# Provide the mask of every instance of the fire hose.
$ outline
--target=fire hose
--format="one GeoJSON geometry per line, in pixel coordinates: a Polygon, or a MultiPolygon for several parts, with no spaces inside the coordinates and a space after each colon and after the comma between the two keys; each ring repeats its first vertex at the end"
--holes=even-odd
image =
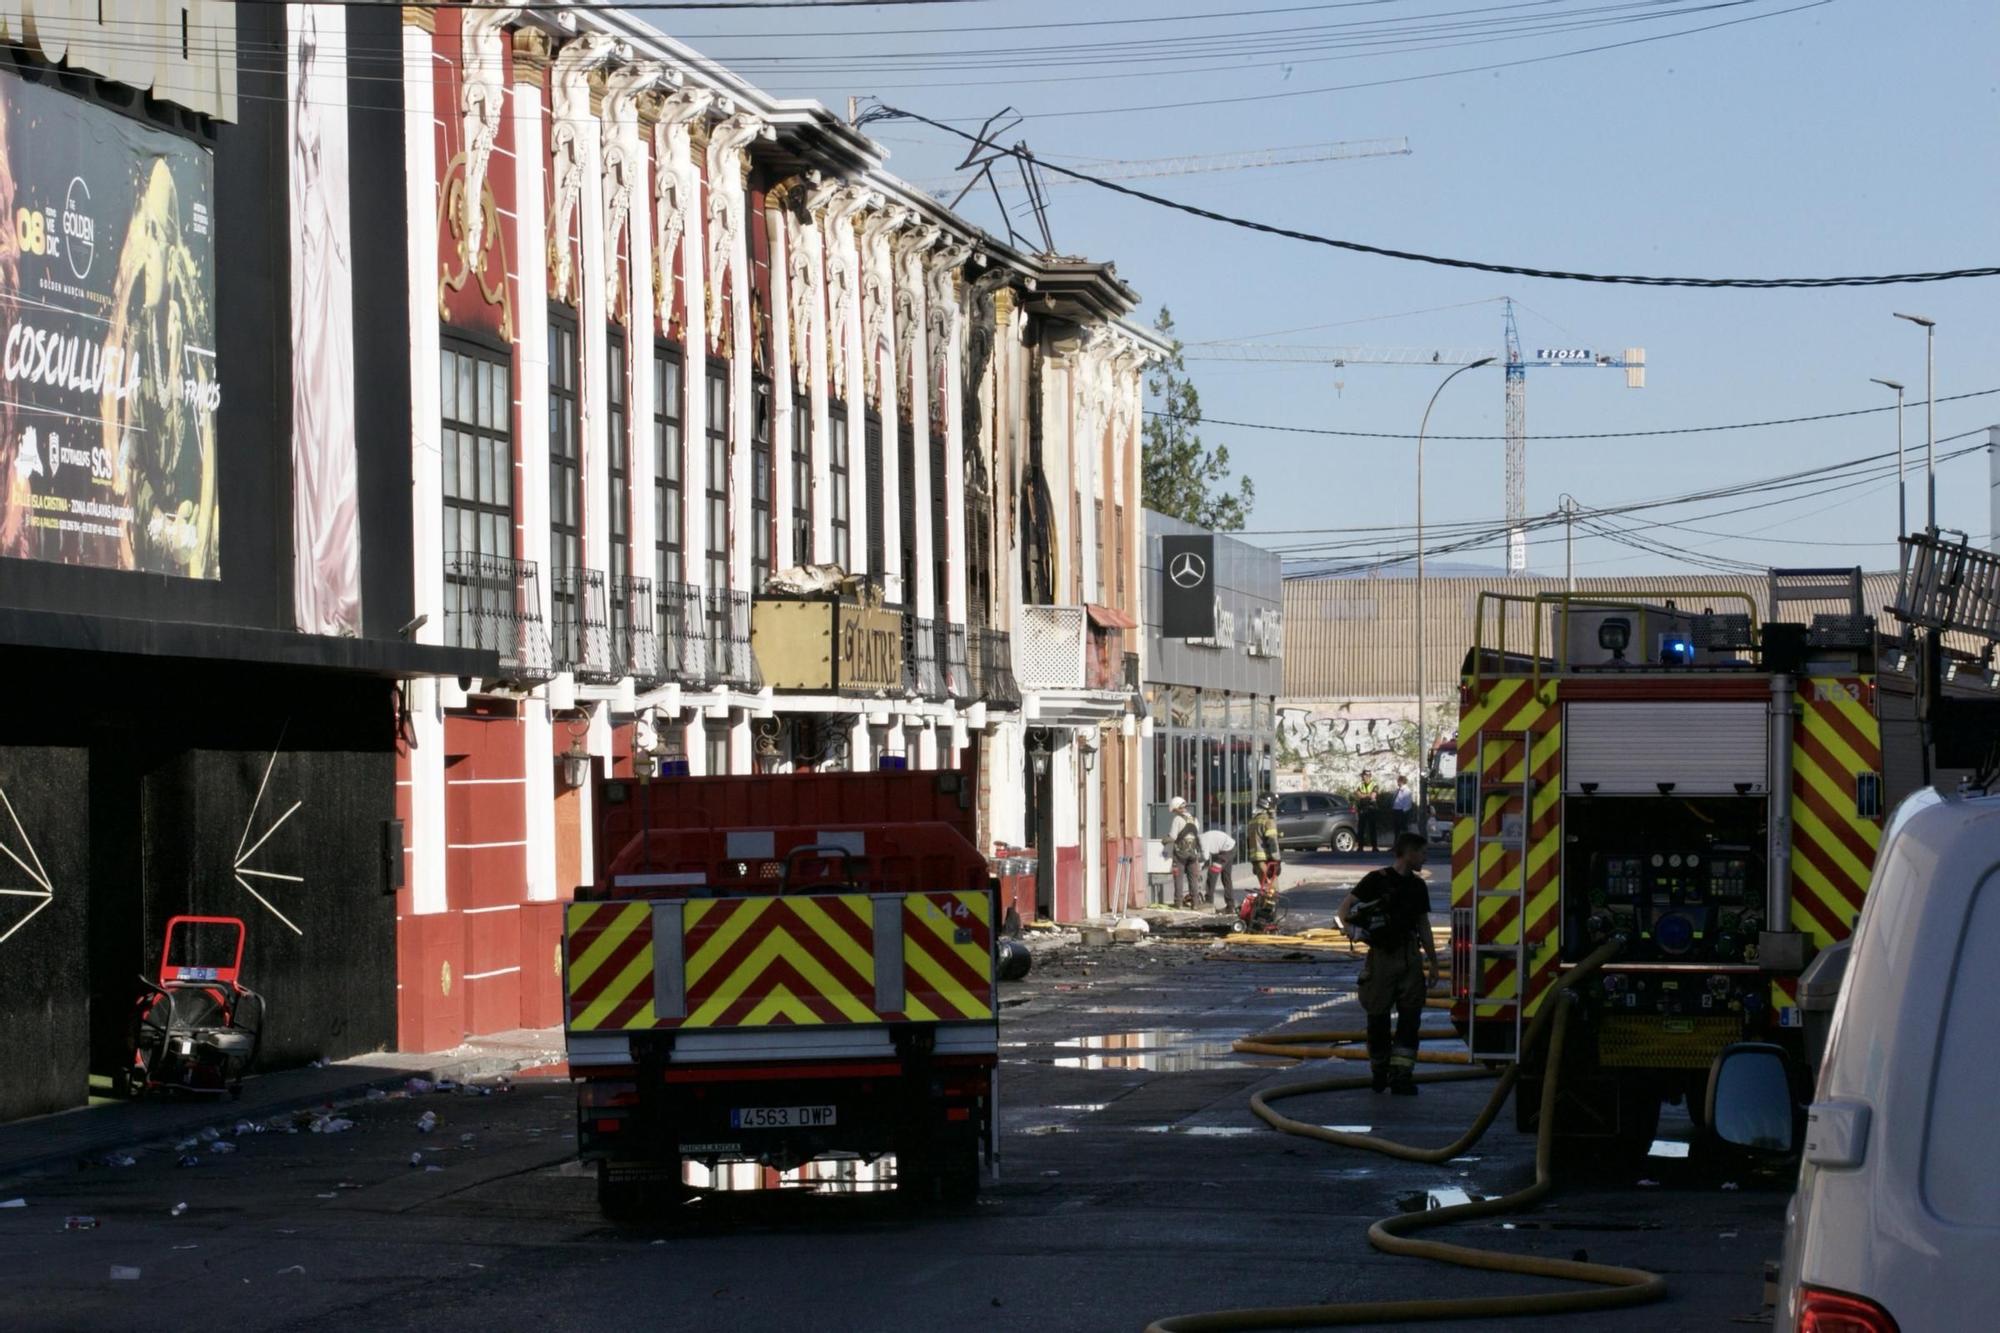
{"type": "MultiPolygon", "coordinates": [[[[1149,1324],[1145,1333],[1236,1333],[1241,1330],[1317,1328],[1376,1323],[1519,1317],[1611,1309],[1649,1303],[1666,1295],[1666,1281],[1657,1274],[1630,1267],[1514,1254],[1439,1241],[1412,1239],[1409,1233],[1520,1210],[1539,1202],[1552,1188],[1551,1162],[1562,1057],[1574,988],[1618,953],[1623,941],[1606,944],[1557,981],[1522,1036],[1517,1060],[1502,1072],[1484,1108],[1458,1140],[1436,1149],[1405,1145],[1378,1136],[1335,1130],[1287,1117],[1270,1106],[1276,1100],[1370,1087],[1369,1078],[1350,1076],[1284,1085],[1254,1094],[1249,1105],[1259,1117],[1282,1132],[1420,1163],[1440,1163],[1462,1154],[1484,1136],[1519,1081],[1520,1062],[1547,1044],[1546,1076],[1542,1082],[1534,1183],[1509,1195],[1377,1220],[1367,1232],[1370,1245],[1385,1253],[1483,1270],[1590,1283],[1590,1289],[1497,1296],[1409,1299],[1236,1309],[1167,1316],[1149,1324]]],[[[1492,1077],[1490,1070],[1468,1068],[1417,1074],[1419,1082],[1447,1082],[1492,1077]]],[[[1281,1047],[1291,1043],[1270,1041],[1285,1034],[1261,1034],[1247,1041],[1281,1047]]],[[[1292,1034],[1302,1039],[1330,1034],[1292,1034]]]]}

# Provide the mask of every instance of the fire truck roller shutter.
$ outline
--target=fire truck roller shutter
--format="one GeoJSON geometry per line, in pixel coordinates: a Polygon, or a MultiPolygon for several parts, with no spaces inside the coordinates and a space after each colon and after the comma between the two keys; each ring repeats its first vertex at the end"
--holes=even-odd
{"type": "Polygon", "coordinates": [[[1665,783],[1673,796],[1759,794],[1768,792],[1767,709],[1763,702],[1672,702],[1579,702],[1566,705],[1564,782],[1566,793],[1609,795],[1632,794],[1659,795],[1665,783]]]}

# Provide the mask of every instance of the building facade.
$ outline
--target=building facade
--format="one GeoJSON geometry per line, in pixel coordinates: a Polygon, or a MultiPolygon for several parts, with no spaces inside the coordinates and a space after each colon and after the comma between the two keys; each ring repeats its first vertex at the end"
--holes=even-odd
{"type": "Polygon", "coordinates": [[[415,686],[397,781],[407,832],[398,939],[404,1046],[435,1048],[472,1033],[557,1021],[559,905],[593,874],[592,774],[675,777],[889,766],[959,771],[975,782],[986,849],[1033,848],[1039,869],[1019,913],[1073,919],[1106,909],[1137,850],[1140,369],[1161,347],[1126,319],[1137,298],[1106,265],[1020,254],[884,172],[882,149],[815,103],[775,100],[616,9],[555,13],[411,7],[400,12],[410,378],[411,545],[418,641],[494,652],[497,672],[415,686]]]}
{"type": "MultiPolygon", "coordinates": [[[[0,435],[0,667],[11,703],[0,721],[0,1019],[0,1120],[81,1105],[129,1070],[137,977],[158,972],[168,920],[187,914],[241,919],[244,981],[266,998],[262,1057],[275,1065],[379,1050],[396,1040],[394,776],[402,679],[424,673],[486,675],[494,655],[414,642],[410,507],[360,503],[410,487],[407,306],[398,280],[406,247],[400,181],[360,166],[398,152],[400,120],[380,112],[383,68],[346,55],[395,47],[394,10],[138,3],[115,9],[59,4],[0,28],[10,54],[0,76],[0,353],[7,382],[0,435]],[[186,33],[172,48],[130,40],[138,26],[186,33]]],[[[233,941],[211,933],[177,961],[212,964],[233,941]]]]}
{"type": "Polygon", "coordinates": [[[1240,837],[1259,796],[1274,789],[1276,696],[1281,688],[1284,633],[1280,558],[1249,543],[1147,510],[1145,561],[1146,696],[1148,720],[1145,761],[1149,834],[1147,872],[1157,876],[1169,871],[1164,843],[1170,799],[1184,796],[1205,827],[1225,829],[1240,837]],[[1167,637],[1165,631],[1166,592],[1176,571],[1186,583],[1189,568],[1163,554],[1169,539],[1197,539],[1190,547],[1200,564],[1199,596],[1209,601],[1206,635],[1167,637]]]}

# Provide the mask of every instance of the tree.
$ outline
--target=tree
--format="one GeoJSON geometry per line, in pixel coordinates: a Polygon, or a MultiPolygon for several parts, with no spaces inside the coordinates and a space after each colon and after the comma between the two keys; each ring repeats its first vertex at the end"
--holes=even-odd
{"type": "MultiPolygon", "coordinates": [[[[1146,418],[1142,454],[1144,502],[1148,508],[1211,529],[1230,531],[1242,529],[1254,503],[1254,485],[1248,477],[1237,478],[1234,493],[1230,489],[1230,456],[1226,445],[1204,448],[1198,432],[1202,417],[1197,391],[1185,373],[1179,340],[1173,339],[1171,356],[1153,366],[1147,377],[1148,405],[1154,413],[1146,418]]],[[[1171,340],[1174,327],[1170,313],[1163,305],[1153,327],[1171,340]]]]}

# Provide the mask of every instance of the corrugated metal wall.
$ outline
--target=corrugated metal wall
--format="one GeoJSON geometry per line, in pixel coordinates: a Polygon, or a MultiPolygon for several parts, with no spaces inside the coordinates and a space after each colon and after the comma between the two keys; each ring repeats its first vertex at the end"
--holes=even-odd
{"type": "MultiPolygon", "coordinates": [[[[1407,698],[1415,696],[1416,584],[1413,578],[1303,578],[1284,581],[1285,644],[1282,697],[1289,699],[1407,698]]],[[[1463,660],[1474,639],[1476,609],[1480,592],[1501,592],[1525,597],[1564,590],[1562,579],[1490,577],[1426,578],[1424,599],[1425,671],[1429,690],[1438,698],[1457,685],[1463,660]]],[[[1690,575],[1578,579],[1577,592],[1653,599],[1673,596],[1685,610],[1732,611],[1722,594],[1747,593],[1757,604],[1759,621],[1767,617],[1768,580],[1762,576],[1690,575]]],[[[1897,575],[1882,572],[1864,577],[1864,608],[1878,616],[1895,595],[1897,575]]],[[[1524,606],[1509,614],[1506,647],[1527,651],[1532,643],[1532,623],[1524,606]]],[[[1847,609],[1830,603],[1824,606],[1787,604],[1787,616],[1847,609]]],[[[1497,644],[1497,629],[1484,630],[1488,647],[1497,644]]]]}

